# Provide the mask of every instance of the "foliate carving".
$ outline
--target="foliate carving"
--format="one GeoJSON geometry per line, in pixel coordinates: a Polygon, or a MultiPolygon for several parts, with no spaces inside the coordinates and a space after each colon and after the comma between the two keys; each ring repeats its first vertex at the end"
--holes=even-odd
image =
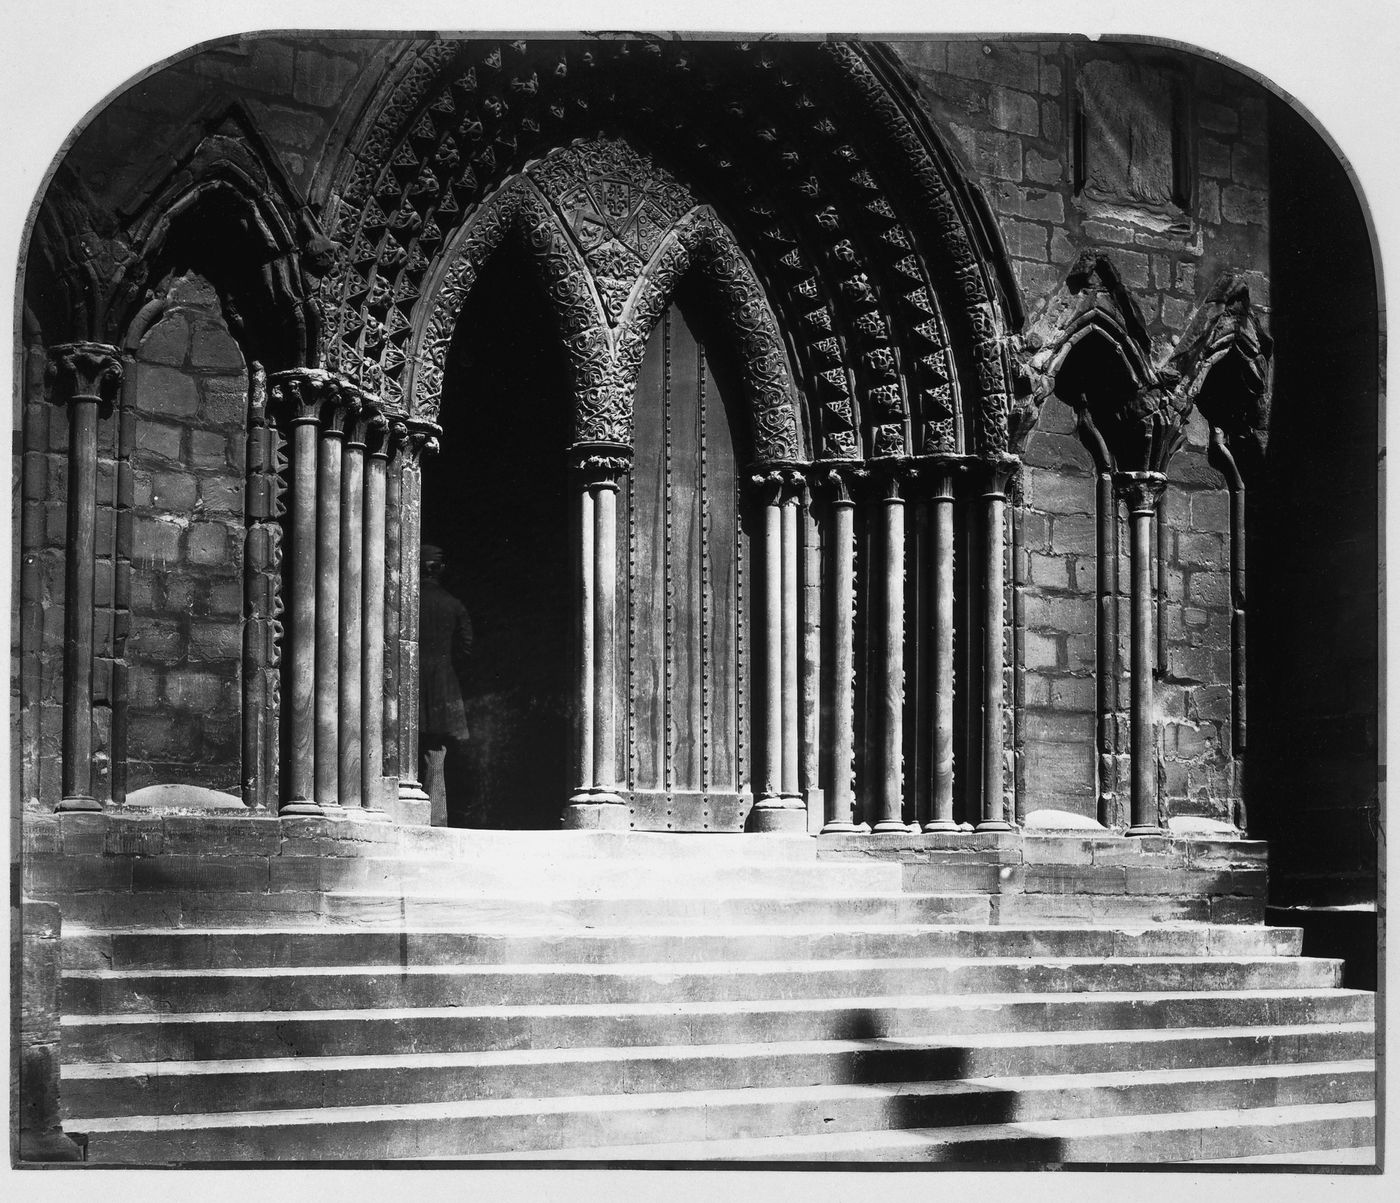
{"type": "Polygon", "coordinates": [[[45,374],[46,392],[53,402],[65,405],[76,399],[95,400],[103,410],[110,409],[119,391],[123,376],[123,367],[119,349],[107,344],[91,342],[74,342],[52,346],[49,350],[45,374]]]}
{"type": "Polygon", "coordinates": [[[358,388],[337,374],[322,369],[296,368],[268,376],[268,411],[280,426],[290,426],[310,423],[327,424],[342,431],[346,409],[360,410],[360,394],[358,388]]]}
{"type": "MultiPolygon", "coordinates": [[[[485,256],[465,255],[455,233],[511,171],[524,170],[559,217],[541,237],[558,235],[582,264],[580,277],[555,283],[581,304],[566,308],[585,358],[575,361],[575,391],[586,419],[578,435],[624,435],[635,339],[625,337],[630,312],[654,306],[647,287],[673,227],[695,204],[687,188],[624,140],[596,136],[599,128],[641,123],[649,144],[664,145],[733,204],[742,239],[793,336],[793,361],[806,390],[820,371],[839,369],[854,400],[891,411],[890,384],[897,389],[900,412],[879,417],[883,440],[912,429],[918,451],[960,449],[965,437],[960,390],[974,378],[988,413],[976,423],[980,444],[1004,443],[1007,361],[1000,349],[973,350],[959,370],[937,376],[920,351],[948,352],[939,296],[957,296],[975,345],[989,337],[979,323],[983,312],[1002,325],[987,273],[943,176],[948,169],[935,146],[925,146],[862,49],[652,43],[644,55],[625,42],[573,48],[522,42],[518,50],[478,43],[437,43],[392,86],[373,128],[333,185],[326,226],[346,250],[331,263],[320,295],[323,364],[366,388],[434,415],[440,405],[442,364],[453,321],[432,330],[442,292],[427,282],[434,263],[479,265],[485,256]],[[874,116],[882,160],[866,161],[866,117],[874,116]],[[610,334],[612,361],[597,360],[594,322],[610,334]],[[743,169],[757,155],[782,168],[769,174],[743,169]],[[813,344],[837,337],[837,362],[813,344]],[[424,294],[434,299],[427,323],[416,312],[424,294]],[[581,142],[558,146],[572,130],[589,135],[581,142]],[[881,349],[898,348],[898,372],[881,349]],[[854,108],[863,132],[851,137],[854,108]]],[[[865,422],[842,423],[833,410],[814,411],[815,439],[823,455],[858,456],[865,422]]],[[[781,408],[756,424],[774,457],[790,451],[781,408]]],[[[514,236],[523,217],[501,212],[514,236]]]]}
{"type": "Polygon", "coordinates": [[[1115,474],[1114,480],[1117,491],[1131,514],[1153,514],[1166,486],[1166,478],[1163,473],[1155,471],[1128,471],[1115,474]]]}
{"type": "Polygon", "coordinates": [[[1011,401],[1005,362],[1001,349],[1002,325],[992,305],[987,271],[973,245],[966,220],[943,178],[943,170],[888,90],[871,69],[863,52],[850,43],[825,43],[821,49],[861,110],[860,117],[911,176],[918,200],[951,267],[951,273],[962,301],[961,316],[971,330],[973,363],[978,392],[976,435],[980,451],[1004,450],[1008,444],[1007,413],[1011,401]]]}
{"type": "Polygon", "coordinates": [[[1227,272],[1218,279],[1185,331],[1171,365],[1181,374],[1183,394],[1200,408],[1204,417],[1229,440],[1252,436],[1262,444],[1268,435],[1270,368],[1273,344],[1252,305],[1248,285],[1241,273],[1227,272]]]}

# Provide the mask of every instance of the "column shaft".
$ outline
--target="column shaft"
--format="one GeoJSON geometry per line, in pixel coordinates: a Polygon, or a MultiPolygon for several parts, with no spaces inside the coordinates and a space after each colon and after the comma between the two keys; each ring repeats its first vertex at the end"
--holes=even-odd
{"type": "Polygon", "coordinates": [[[338,799],[351,817],[357,817],[364,803],[362,775],[362,698],[365,636],[363,598],[364,576],[364,518],[365,448],[362,431],[355,431],[344,446],[340,514],[340,595],[337,758],[338,770],[338,799]]]}
{"type": "Polygon", "coordinates": [[[852,777],[854,749],[854,505],[847,490],[838,477],[830,512],[832,613],[832,733],[831,780],[827,794],[825,832],[854,831],[852,777]]]}
{"type": "Polygon", "coordinates": [[[606,803],[621,803],[617,794],[616,663],[616,508],[617,484],[610,480],[597,487],[594,503],[595,527],[595,592],[594,737],[593,766],[597,789],[595,801],[606,803]]]}
{"type": "Polygon", "coordinates": [[[341,504],[343,461],[343,430],[324,428],[320,443],[317,488],[317,545],[315,695],[315,801],[323,808],[339,806],[339,670],[341,563],[341,504]]]}
{"type": "Polygon", "coordinates": [[[98,397],[76,394],[69,405],[68,495],[65,606],[63,741],[62,810],[96,810],[101,808],[92,791],[92,658],[93,654],[98,397]]]}
{"type": "Polygon", "coordinates": [[[876,650],[872,687],[873,712],[877,745],[876,770],[873,781],[874,833],[906,832],[902,814],[904,555],[904,500],[899,496],[897,481],[892,477],[887,483],[886,495],[878,502],[877,517],[882,572],[875,635],[876,650]]]}
{"type": "Polygon", "coordinates": [[[577,788],[563,811],[563,825],[568,828],[626,829],[631,815],[619,791],[617,694],[618,624],[617,605],[617,511],[618,479],[627,468],[629,452],[625,446],[579,444],[574,448],[579,496],[577,536],[577,586],[576,601],[577,685],[574,735],[577,788]]]}
{"type": "Polygon", "coordinates": [[[594,759],[595,577],[594,573],[595,547],[594,494],[586,487],[579,492],[577,537],[578,569],[576,604],[577,673],[575,684],[575,780],[578,787],[572,802],[586,804],[595,787],[594,759]]]}
{"type": "Polygon", "coordinates": [[[99,411],[108,412],[124,374],[118,348],[96,343],[66,343],[51,348],[45,377],[54,402],[66,405],[68,421],[68,474],[64,609],[64,627],[61,796],[58,811],[90,811],[102,809],[93,791],[93,730],[92,726],[96,533],[97,448],[99,411]]]}
{"type": "Polygon", "coordinates": [[[764,715],[763,766],[760,786],[762,799],[776,800],[780,797],[782,780],[782,548],[780,503],[776,489],[771,499],[767,499],[763,507],[762,523],[764,547],[763,643],[764,653],[764,715]]]}
{"type": "Polygon", "coordinates": [[[389,458],[385,467],[384,596],[383,742],[384,763],[385,789],[392,789],[396,798],[398,781],[402,771],[399,756],[399,737],[400,619],[402,580],[401,551],[402,511],[402,467],[406,433],[404,425],[396,418],[389,424],[389,458]]]}
{"type": "Polygon", "coordinates": [[[1005,817],[1004,790],[1004,641],[1005,616],[1004,577],[1006,487],[1017,462],[1008,457],[991,460],[986,467],[988,482],[983,494],[983,647],[982,706],[982,817],[977,830],[1008,830],[1012,827],[1005,817]]]}
{"type": "Polygon", "coordinates": [[[1155,650],[1153,632],[1152,559],[1155,553],[1153,521],[1165,481],[1160,474],[1152,472],[1120,473],[1118,484],[1128,504],[1130,524],[1131,585],[1130,630],[1131,688],[1130,746],[1131,758],[1131,823],[1127,835],[1158,834],[1153,708],[1153,671],[1155,650]]]}
{"type": "Polygon", "coordinates": [[[321,813],[314,804],[315,726],[316,599],[317,561],[316,510],[318,430],[314,419],[303,419],[293,427],[290,501],[291,547],[290,576],[291,585],[286,612],[287,663],[286,696],[289,714],[289,762],[287,772],[287,796],[283,811],[292,807],[312,813],[321,813]]]}
{"type": "Polygon", "coordinates": [[[799,549],[798,510],[799,498],[794,494],[785,498],[780,508],[782,556],[782,637],[781,644],[782,666],[782,729],[781,792],[787,798],[799,797],[799,617],[798,569],[799,549]]]}
{"type": "Polygon", "coordinates": [[[363,615],[364,647],[361,682],[361,795],[363,807],[369,812],[382,813],[384,761],[385,563],[387,450],[383,445],[383,432],[378,433],[380,441],[367,459],[364,495],[364,532],[363,615]]]}
{"type": "Polygon", "coordinates": [[[400,528],[399,665],[398,735],[399,739],[399,798],[422,815],[414,820],[427,824],[429,800],[419,779],[419,621],[421,534],[421,456],[437,451],[436,426],[411,422],[401,481],[400,528]]]}
{"type": "Polygon", "coordinates": [[[934,644],[932,814],[924,830],[935,831],[957,830],[953,816],[953,736],[954,692],[953,651],[954,600],[953,587],[954,559],[953,482],[951,468],[937,468],[932,499],[933,521],[933,610],[934,644]]]}

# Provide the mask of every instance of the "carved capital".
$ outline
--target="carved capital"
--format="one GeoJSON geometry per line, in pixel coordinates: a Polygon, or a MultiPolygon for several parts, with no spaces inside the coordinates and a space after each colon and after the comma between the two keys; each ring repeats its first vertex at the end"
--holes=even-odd
{"type": "Polygon", "coordinates": [[[359,389],[338,374],[315,368],[294,368],[268,376],[268,407],[277,422],[284,425],[323,424],[338,433],[343,431],[345,419],[343,411],[347,405],[359,409],[359,389]]]}
{"type": "Polygon", "coordinates": [[[1004,453],[994,453],[988,456],[980,457],[975,461],[975,470],[978,474],[981,494],[984,498],[997,499],[1005,499],[1011,482],[1021,468],[1021,461],[1019,457],[1004,453]]]}
{"type": "Polygon", "coordinates": [[[383,423],[383,400],[376,394],[360,390],[354,404],[346,406],[345,431],[347,447],[360,448],[367,448],[369,442],[371,429],[378,423],[383,423]]]}
{"type": "Polygon", "coordinates": [[[1118,472],[1114,478],[1116,490],[1131,514],[1153,514],[1165,488],[1166,478],[1163,473],[1152,471],[1118,472]]]}
{"type": "Polygon", "coordinates": [[[920,494],[939,500],[953,499],[956,479],[980,461],[971,456],[948,453],[936,453],[911,458],[906,465],[907,491],[918,490],[920,494]]]}
{"type": "Polygon", "coordinates": [[[749,484],[765,505],[795,504],[804,499],[806,494],[806,478],[803,469],[795,464],[776,464],[763,466],[749,473],[749,484]]]}
{"type": "Polygon", "coordinates": [[[119,348],[110,345],[92,342],[76,342],[56,345],[49,350],[45,376],[46,389],[50,399],[56,403],[66,405],[78,400],[95,401],[103,413],[109,412],[122,382],[123,366],[119,348]]]}
{"type": "Polygon", "coordinates": [[[813,465],[809,472],[810,485],[833,506],[854,506],[853,494],[868,475],[868,471],[863,465],[843,462],[833,463],[829,461],[813,465]]]}
{"type": "Polygon", "coordinates": [[[406,417],[404,421],[405,431],[403,450],[411,465],[415,467],[419,465],[423,456],[436,454],[440,448],[439,438],[443,429],[436,423],[417,417],[406,417]]]}
{"type": "Polygon", "coordinates": [[[581,442],[571,446],[569,451],[571,466],[579,484],[584,488],[607,487],[616,487],[618,479],[629,470],[632,460],[632,449],[628,444],[609,442],[581,442]]]}

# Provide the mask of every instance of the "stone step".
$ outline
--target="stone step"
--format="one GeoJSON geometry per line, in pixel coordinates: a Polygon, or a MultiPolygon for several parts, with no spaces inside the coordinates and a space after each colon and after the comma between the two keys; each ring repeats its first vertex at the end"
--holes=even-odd
{"type": "Polygon", "coordinates": [[[1094,958],[1054,959],[977,957],[967,959],[933,958],[672,963],[665,962],[598,965],[559,963],[453,966],[248,968],[140,970],[76,970],[64,972],[61,1006],[68,1015],[97,1015],[207,1011],[272,1012],[330,1009],[522,1006],[538,1003],[641,1003],[830,998],[863,994],[894,996],[1088,992],[1320,989],[1340,985],[1341,962],[1317,958],[1094,958]]]}
{"type": "Polygon", "coordinates": [[[485,1153],[468,1159],[541,1162],[554,1165],[581,1162],[625,1163],[656,1160],[673,1166],[717,1161],[747,1163],[796,1161],[853,1164],[895,1162],[948,1163],[1004,1169],[1018,1165],[1089,1164],[1155,1164],[1264,1154],[1284,1148],[1351,1148],[1374,1142],[1375,1110],[1373,1102],[1350,1102],[1070,1119],[1053,1119],[949,1128],[934,1128],[593,1147],[558,1148],[546,1156],[537,1151],[485,1153]]]}
{"type": "Polygon", "coordinates": [[[1262,914],[1254,899],[1223,899],[1115,896],[1111,902],[1089,895],[870,892],[852,896],[800,894],[723,893],[671,894],[644,898],[601,895],[541,897],[536,895],[463,897],[404,892],[340,891],[324,896],[324,913],[330,921],[375,924],[395,922],[413,926],[528,925],[586,926],[703,923],[955,923],[982,926],[1005,923],[1097,924],[1109,916],[1115,922],[1258,922],[1262,914]]]}
{"type": "Polygon", "coordinates": [[[977,894],[911,895],[895,891],[866,893],[859,896],[720,894],[698,892],[691,896],[651,897],[644,899],[598,896],[543,898],[523,894],[515,897],[458,898],[366,892],[342,892],[325,897],[325,913],[331,922],[376,923],[397,922],[415,926],[470,926],[553,925],[563,929],[619,925],[641,926],[688,923],[755,924],[794,923],[958,923],[986,925],[991,919],[991,897],[977,894]]]}
{"type": "Polygon", "coordinates": [[[1232,1157],[1201,1158],[1188,1164],[1211,1164],[1314,1165],[1355,1165],[1378,1166],[1377,1150],[1374,1145],[1355,1148],[1315,1149],[1232,1157]]]}
{"type": "Polygon", "coordinates": [[[938,925],[805,926],[795,923],[761,926],[583,929],[566,933],[551,930],[503,929],[294,927],[257,930],[229,927],[119,931],[87,929],[64,923],[63,952],[65,969],[258,968],[268,966],[387,966],[526,963],[562,961],[586,964],[647,961],[692,962],[926,956],[1094,957],[1104,959],[1121,956],[1256,957],[1297,956],[1301,949],[1301,929],[1231,925],[1104,927],[978,927],[938,925]]]}
{"type": "Polygon", "coordinates": [[[519,1098],[544,1098],[575,1094],[652,1093],[665,1091],[948,1080],[1015,1076],[1109,1073],[1129,1064],[1142,1070],[1188,1070],[1367,1060],[1374,1056],[1375,1028],[1369,1023],[1028,1033],[969,1033],[952,1041],[903,1038],[621,1048],[529,1049],[463,1053],[415,1053],[221,1060],[64,1064],[61,1095],[71,1116],[161,1115],[519,1098]]]}
{"type": "Polygon", "coordinates": [[[970,997],[929,996],[749,1001],[290,1011],[281,1013],[207,1012],[62,1017],[64,1058],[76,1061],[142,1061],[294,1055],[307,1056],[384,1052],[730,1043],[747,1041],[950,1034],[985,1031],[1067,1030],[1354,1022],[1373,1019],[1375,998],[1368,992],[1324,990],[982,995],[970,997]]]}
{"type": "Polygon", "coordinates": [[[1106,1118],[1362,1104],[1374,1087],[1374,1067],[1369,1061],[1316,1065],[1200,1071],[1174,1070],[970,1081],[830,1085],[467,1102],[447,1102],[153,1117],[139,1116],[92,1118],[84,1123],[91,1159],[142,1163],[299,1158],[311,1160],[388,1159],[531,1153],[548,1158],[558,1149],[686,1142],[728,1144],[754,1136],[825,1141],[855,1133],[916,1131],[970,1146],[977,1140],[959,1141],[961,1131],[1081,1120],[1100,1125],[1106,1118]]]}

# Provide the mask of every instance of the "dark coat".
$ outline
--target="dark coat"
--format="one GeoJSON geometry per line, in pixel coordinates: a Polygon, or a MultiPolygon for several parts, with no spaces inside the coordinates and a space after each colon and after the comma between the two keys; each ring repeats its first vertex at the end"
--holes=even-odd
{"type": "Polygon", "coordinates": [[[463,740],[468,735],[462,686],[473,638],[470,618],[463,604],[434,578],[424,577],[420,584],[420,733],[463,740]]]}

